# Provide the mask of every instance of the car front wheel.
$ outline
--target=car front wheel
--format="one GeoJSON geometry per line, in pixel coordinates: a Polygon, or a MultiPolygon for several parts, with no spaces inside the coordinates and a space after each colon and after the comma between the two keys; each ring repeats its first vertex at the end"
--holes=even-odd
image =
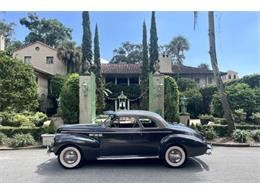
{"type": "Polygon", "coordinates": [[[68,146],[64,148],[63,148],[60,153],[58,157],[59,163],[65,168],[70,169],[74,168],[79,167],[82,161],[82,157],[81,153],[78,148],[77,148],[73,146],[68,146]]]}
{"type": "Polygon", "coordinates": [[[186,159],[186,154],[183,148],[179,146],[170,146],[166,151],[164,157],[165,163],[170,167],[174,167],[176,168],[181,166],[185,163],[186,159]]]}

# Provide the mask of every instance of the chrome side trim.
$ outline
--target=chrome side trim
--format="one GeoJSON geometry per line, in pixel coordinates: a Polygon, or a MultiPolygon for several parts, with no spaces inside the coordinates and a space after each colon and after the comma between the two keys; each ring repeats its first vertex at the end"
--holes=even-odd
{"type": "Polygon", "coordinates": [[[129,159],[155,159],[160,157],[158,156],[144,156],[130,155],[127,155],[123,156],[101,156],[98,158],[96,159],[99,160],[117,160],[122,159],[120,160],[129,159]]]}

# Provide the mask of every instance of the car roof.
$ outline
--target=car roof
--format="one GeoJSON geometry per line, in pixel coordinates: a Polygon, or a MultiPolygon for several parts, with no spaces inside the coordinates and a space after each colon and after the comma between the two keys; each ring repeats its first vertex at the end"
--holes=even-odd
{"type": "Polygon", "coordinates": [[[154,112],[143,110],[122,110],[118,111],[109,111],[103,112],[108,115],[123,116],[142,116],[150,118],[155,120],[162,125],[165,126],[167,125],[167,122],[158,114],[154,112]]]}

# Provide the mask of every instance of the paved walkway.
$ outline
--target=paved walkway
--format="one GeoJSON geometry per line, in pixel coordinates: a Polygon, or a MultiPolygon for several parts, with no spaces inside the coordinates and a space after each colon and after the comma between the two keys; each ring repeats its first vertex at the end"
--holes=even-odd
{"type": "Polygon", "coordinates": [[[87,162],[84,166],[79,169],[71,170],[66,170],[60,167],[55,156],[46,154],[46,150],[42,149],[24,150],[0,151],[0,182],[226,182],[260,182],[260,148],[235,148],[215,147],[212,156],[206,155],[199,157],[189,159],[184,167],[179,169],[172,169],[164,167],[162,163],[158,160],[130,160],[108,161],[99,161],[87,162]]]}

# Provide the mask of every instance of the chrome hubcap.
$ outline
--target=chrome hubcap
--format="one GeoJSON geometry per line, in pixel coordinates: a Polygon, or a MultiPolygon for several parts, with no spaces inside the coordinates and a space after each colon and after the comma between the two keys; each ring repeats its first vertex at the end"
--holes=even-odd
{"type": "Polygon", "coordinates": [[[180,151],[176,149],[174,149],[170,151],[168,155],[169,160],[174,163],[177,163],[181,161],[182,157],[182,155],[180,151]]]}
{"type": "Polygon", "coordinates": [[[63,158],[66,163],[71,164],[75,163],[78,158],[78,156],[76,152],[72,150],[67,150],[69,151],[66,151],[63,157],[63,158]]]}

